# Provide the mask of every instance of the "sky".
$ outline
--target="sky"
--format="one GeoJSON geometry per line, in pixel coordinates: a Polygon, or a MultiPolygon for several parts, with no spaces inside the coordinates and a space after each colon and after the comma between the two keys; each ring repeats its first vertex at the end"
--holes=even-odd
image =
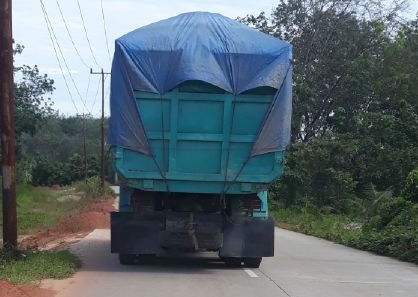
{"type": "MultiPolygon", "coordinates": [[[[90,75],[90,67],[95,72],[101,71],[110,72],[115,39],[131,31],[148,24],[186,12],[197,11],[206,11],[219,13],[234,19],[239,16],[250,14],[258,15],[262,10],[269,14],[277,5],[278,1],[268,0],[219,0],[194,1],[178,0],[173,1],[163,0],[32,0],[13,0],[13,37],[16,42],[25,46],[23,53],[16,57],[16,65],[37,65],[41,73],[45,73],[54,80],[55,91],[50,96],[54,102],[54,109],[64,116],[87,113],[98,118],[101,114],[101,88],[100,75],[90,75]],[[49,21],[50,27],[46,24],[45,16],[49,21]],[[57,54],[61,62],[57,61],[57,54]]],[[[109,80],[107,76],[105,86],[105,114],[109,115],[109,80]]],[[[418,9],[418,0],[411,0],[412,4],[409,11],[412,18],[418,9]]]]}
{"type": "MultiPolygon", "coordinates": [[[[249,14],[257,14],[263,11],[271,12],[277,2],[270,0],[208,0],[204,1],[130,0],[36,0],[13,0],[13,37],[16,42],[25,46],[23,53],[16,58],[16,65],[26,64],[32,66],[36,64],[41,73],[45,73],[56,82],[54,83],[56,90],[50,96],[54,102],[54,109],[58,110],[60,114],[65,116],[88,113],[97,118],[101,115],[101,92],[100,75],[90,75],[90,67],[95,72],[99,72],[103,68],[104,72],[111,72],[111,59],[114,49],[114,40],[123,35],[142,26],[183,13],[193,11],[203,11],[216,12],[232,18],[249,14]],[[55,49],[60,59],[61,69],[58,62],[46,23],[41,3],[43,4],[52,28],[51,33],[53,39],[55,34],[59,47],[55,44],[55,49]],[[84,28],[81,16],[83,17],[86,30],[84,28]],[[59,7],[64,17],[65,23],[62,18],[59,7]],[[81,8],[81,15],[79,10],[78,2],[81,8]],[[103,13],[105,21],[106,27],[103,21],[103,13]]],[[[109,77],[105,85],[105,114],[109,115],[109,77]]]]}

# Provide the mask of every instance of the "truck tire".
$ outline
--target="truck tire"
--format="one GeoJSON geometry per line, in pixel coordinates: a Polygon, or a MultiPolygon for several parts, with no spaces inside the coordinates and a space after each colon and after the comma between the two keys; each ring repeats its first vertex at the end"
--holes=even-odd
{"type": "Polygon", "coordinates": [[[252,268],[259,268],[260,264],[261,264],[262,258],[260,257],[253,257],[251,258],[244,258],[243,262],[244,262],[245,267],[252,268]]]}
{"type": "Polygon", "coordinates": [[[119,261],[121,265],[133,265],[135,263],[136,257],[134,254],[119,254],[119,261]]]}
{"type": "Polygon", "coordinates": [[[240,267],[243,259],[241,258],[233,257],[230,257],[222,259],[225,261],[226,266],[231,267],[240,267]]]}

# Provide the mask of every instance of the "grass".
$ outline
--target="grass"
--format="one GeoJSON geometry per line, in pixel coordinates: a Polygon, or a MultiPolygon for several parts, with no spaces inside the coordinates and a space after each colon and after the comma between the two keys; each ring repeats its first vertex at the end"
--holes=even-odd
{"type": "Polygon", "coordinates": [[[330,240],[336,242],[348,245],[361,235],[361,222],[353,220],[346,216],[333,214],[322,214],[316,211],[306,209],[296,210],[290,208],[288,209],[283,208],[281,209],[275,209],[270,211],[271,214],[275,219],[278,225],[283,228],[302,233],[330,240]]]}
{"type": "MultiPolygon", "coordinates": [[[[28,185],[17,185],[17,213],[18,235],[29,235],[54,226],[63,218],[81,212],[91,200],[103,193],[110,194],[108,186],[104,191],[98,188],[99,182],[97,178],[89,179],[87,183],[78,183],[71,187],[66,187],[56,190],[44,187],[35,187],[28,185]],[[71,200],[59,201],[58,198],[68,195],[80,195],[82,198],[78,201],[71,200]]],[[[7,280],[17,284],[27,284],[49,278],[59,279],[66,278],[72,275],[80,265],[80,261],[72,254],[68,250],[58,251],[23,251],[18,253],[21,254],[17,257],[4,250],[0,250],[0,280],[7,280]]],[[[2,235],[2,206],[0,202],[0,246],[2,235]]]]}
{"type": "MultiPolygon", "coordinates": [[[[111,191],[109,187],[105,187],[105,191],[98,190],[99,182],[92,178],[87,183],[81,182],[77,183],[73,186],[65,187],[55,190],[45,187],[36,187],[29,185],[17,185],[17,211],[18,235],[28,235],[52,227],[62,218],[79,212],[84,209],[86,204],[90,201],[103,193],[110,195],[111,191]],[[76,193],[82,195],[82,199],[78,201],[70,200],[59,202],[57,198],[67,195],[73,195],[76,193]]],[[[0,237],[2,237],[2,206],[0,202],[0,237]]]]}
{"type": "MultiPolygon", "coordinates": [[[[69,192],[64,192],[61,190],[54,190],[49,188],[35,187],[28,185],[17,185],[17,209],[18,235],[23,235],[32,234],[38,231],[46,229],[53,226],[62,218],[78,211],[85,205],[86,201],[83,200],[79,201],[67,201],[61,202],[56,199],[62,196],[69,194],[69,192]]],[[[2,207],[0,204],[0,236],[2,236],[2,207]]]]}
{"type": "Polygon", "coordinates": [[[399,198],[386,203],[380,213],[366,221],[360,218],[351,218],[346,215],[328,214],[324,214],[317,210],[305,206],[300,209],[276,207],[269,212],[276,220],[277,225],[286,229],[302,233],[329,240],[352,247],[382,255],[396,258],[401,260],[418,264],[418,206],[399,198]],[[397,208],[400,211],[392,211],[397,208]],[[382,210],[386,209],[386,213],[382,210]]]}
{"type": "Polygon", "coordinates": [[[9,281],[16,284],[28,284],[42,280],[51,278],[56,279],[61,279],[69,277],[73,274],[80,265],[80,261],[72,254],[67,249],[62,251],[46,252],[29,251],[18,257],[11,257],[4,251],[0,251],[0,279],[9,281]]]}

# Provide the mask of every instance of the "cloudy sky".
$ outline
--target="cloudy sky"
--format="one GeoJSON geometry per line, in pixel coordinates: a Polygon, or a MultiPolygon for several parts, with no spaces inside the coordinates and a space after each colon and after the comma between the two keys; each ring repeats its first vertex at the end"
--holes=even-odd
{"type": "MultiPolygon", "coordinates": [[[[232,18],[249,14],[257,14],[262,11],[270,12],[276,5],[278,1],[268,0],[218,0],[194,1],[178,0],[174,1],[162,0],[59,0],[13,0],[13,33],[15,41],[25,46],[25,50],[16,60],[17,64],[37,65],[42,73],[46,73],[55,80],[56,90],[51,97],[55,103],[54,107],[63,115],[69,115],[80,114],[88,112],[97,118],[101,113],[100,75],[90,75],[90,67],[95,71],[110,71],[111,59],[114,48],[113,44],[115,39],[141,26],[185,12],[196,11],[203,11],[216,12],[232,18]],[[45,16],[51,25],[47,27],[45,16]],[[59,56],[60,64],[57,60],[55,50],[59,56]],[[48,28],[54,41],[53,46],[48,28]],[[106,25],[104,27],[103,14],[106,25]]],[[[105,113],[108,114],[109,79],[106,80],[106,93],[105,113]]],[[[417,0],[412,0],[415,11],[418,6],[417,0]]]]}

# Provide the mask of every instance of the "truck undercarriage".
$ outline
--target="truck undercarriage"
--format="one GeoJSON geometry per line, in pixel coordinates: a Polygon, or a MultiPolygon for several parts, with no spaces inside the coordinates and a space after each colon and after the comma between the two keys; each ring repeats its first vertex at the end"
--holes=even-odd
{"type": "Polygon", "coordinates": [[[231,195],[220,196],[211,194],[167,193],[131,190],[130,200],[121,196],[120,212],[112,212],[111,217],[111,251],[119,254],[121,264],[129,264],[145,256],[163,256],[173,251],[195,252],[206,251],[217,251],[221,259],[231,266],[239,266],[242,262],[249,267],[259,267],[262,257],[274,256],[274,220],[269,217],[258,217],[254,215],[262,210],[261,202],[257,194],[231,195]]]}

